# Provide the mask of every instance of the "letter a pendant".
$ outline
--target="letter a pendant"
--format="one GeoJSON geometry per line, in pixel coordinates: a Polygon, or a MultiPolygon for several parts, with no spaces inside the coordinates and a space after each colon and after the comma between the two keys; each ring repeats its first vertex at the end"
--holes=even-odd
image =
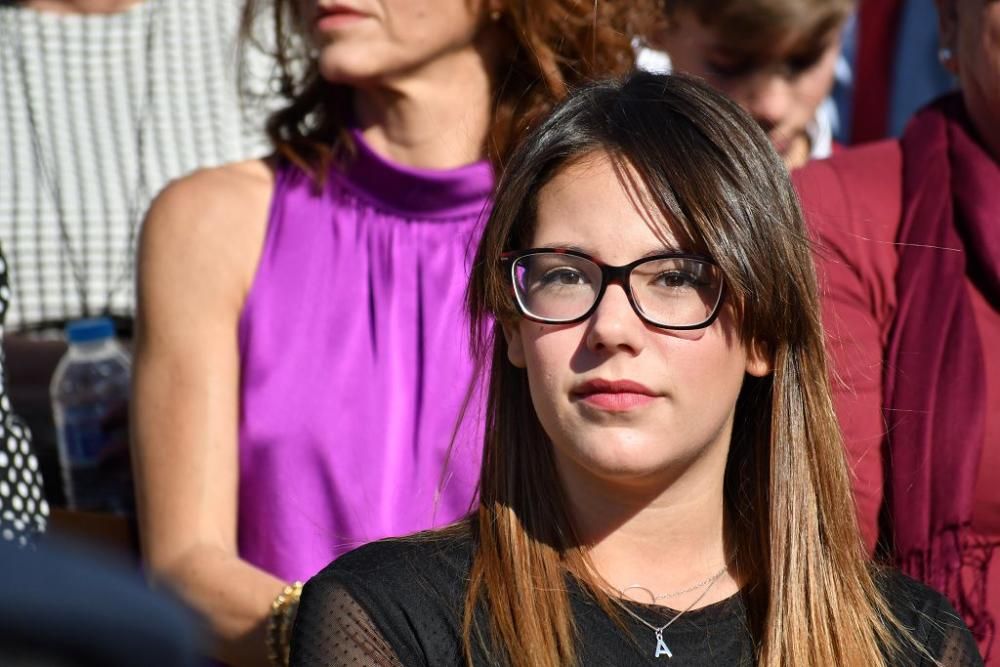
{"type": "Polygon", "coordinates": [[[663,638],[662,630],[657,630],[656,633],[657,643],[654,657],[658,658],[665,654],[668,658],[672,658],[672,654],[663,638]]]}

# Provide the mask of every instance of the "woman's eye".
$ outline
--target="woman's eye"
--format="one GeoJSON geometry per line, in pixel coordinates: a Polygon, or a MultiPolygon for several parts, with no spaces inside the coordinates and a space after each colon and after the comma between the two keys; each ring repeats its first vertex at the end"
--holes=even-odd
{"type": "Polygon", "coordinates": [[[660,286],[677,289],[692,287],[700,287],[702,283],[698,276],[691,273],[679,271],[668,271],[660,274],[656,277],[655,283],[660,286]]]}
{"type": "Polygon", "coordinates": [[[712,75],[721,79],[736,79],[748,75],[752,72],[754,67],[753,63],[747,60],[737,60],[715,61],[710,60],[705,63],[709,71],[712,75]]]}
{"type": "Polygon", "coordinates": [[[821,51],[817,53],[809,53],[788,59],[786,63],[788,70],[792,76],[796,76],[805,72],[816,66],[823,54],[821,51]]]}
{"type": "Polygon", "coordinates": [[[570,267],[560,267],[546,271],[539,281],[543,285],[547,286],[556,285],[580,285],[587,284],[588,281],[585,275],[580,271],[570,267]]]}

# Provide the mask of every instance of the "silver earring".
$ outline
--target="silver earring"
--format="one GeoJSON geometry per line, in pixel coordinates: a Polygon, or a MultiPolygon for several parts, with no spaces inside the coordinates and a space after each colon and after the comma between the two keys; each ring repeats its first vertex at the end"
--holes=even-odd
{"type": "Polygon", "coordinates": [[[945,47],[941,47],[938,51],[938,58],[940,63],[945,64],[949,63],[953,59],[954,55],[952,49],[945,47]]]}

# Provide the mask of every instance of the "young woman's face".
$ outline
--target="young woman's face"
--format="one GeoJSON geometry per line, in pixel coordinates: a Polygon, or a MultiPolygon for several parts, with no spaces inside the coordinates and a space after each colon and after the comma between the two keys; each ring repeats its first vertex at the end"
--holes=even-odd
{"type": "Polygon", "coordinates": [[[789,34],[766,53],[744,53],[735,45],[724,40],[689,11],[679,10],[672,16],[669,24],[659,37],[657,45],[669,53],[674,71],[689,73],[702,78],[742,106],[758,121],[789,168],[801,166],[808,160],[811,148],[807,128],[818,108],[832,88],[835,66],[840,47],[839,30],[818,43],[804,35],[789,34]]]}
{"type": "Polygon", "coordinates": [[[484,22],[487,6],[484,0],[300,0],[306,3],[304,15],[311,18],[313,37],[319,51],[319,67],[321,75],[330,82],[350,85],[359,85],[407,75],[441,59],[461,52],[467,56],[484,22]]]}
{"type": "MultiPolygon", "coordinates": [[[[759,375],[767,372],[767,363],[748,353],[737,334],[728,308],[723,306],[720,316],[707,328],[689,331],[663,330],[644,323],[634,311],[621,285],[609,285],[596,310],[585,321],[567,325],[549,325],[523,319],[504,327],[511,363],[527,370],[533,404],[544,429],[554,443],[558,465],[564,478],[582,477],[616,483],[651,482],[677,475],[706,457],[725,464],[736,402],[746,371],[759,375]],[[635,383],[634,387],[602,387],[600,383],[623,383],[635,383]]],[[[679,250],[671,234],[658,233],[646,223],[619,182],[606,155],[597,154],[565,168],[540,191],[532,247],[574,247],[607,264],[622,265],[653,253],[679,250]]]]}

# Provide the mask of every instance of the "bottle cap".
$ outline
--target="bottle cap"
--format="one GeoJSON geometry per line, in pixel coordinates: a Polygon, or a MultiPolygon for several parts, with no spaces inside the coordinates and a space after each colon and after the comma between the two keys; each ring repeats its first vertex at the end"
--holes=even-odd
{"type": "Polygon", "coordinates": [[[97,341],[112,338],[115,333],[113,324],[111,320],[107,318],[93,318],[91,319],[83,319],[70,322],[65,329],[67,337],[70,343],[81,343],[97,341]]]}

